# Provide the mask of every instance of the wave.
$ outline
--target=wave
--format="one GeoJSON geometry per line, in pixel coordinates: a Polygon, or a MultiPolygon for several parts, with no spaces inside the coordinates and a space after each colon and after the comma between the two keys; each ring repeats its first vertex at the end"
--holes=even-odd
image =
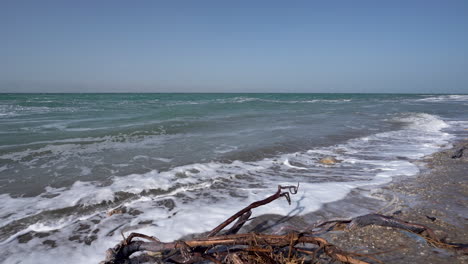
{"type": "Polygon", "coordinates": [[[11,162],[19,162],[23,165],[28,166],[38,165],[42,168],[50,167],[58,164],[62,164],[72,158],[79,158],[85,155],[104,153],[112,150],[117,151],[136,149],[149,149],[157,147],[165,142],[181,135],[166,135],[163,130],[158,135],[156,130],[152,135],[129,135],[125,134],[113,136],[109,136],[88,138],[78,138],[63,140],[59,140],[36,142],[28,144],[14,145],[8,145],[2,148],[6,153],[0,155],[0,159],[7,160],[11,162]]]}
{"type": "Polygon", "coordinates": [[[45,114],[53,112],[54,113],[71,113],[76,112],[80,109],[76,107],[58,107],[36,106],[26,106],[7,104],[9,105],[0,105],[0,117],[7,118],[21,116],[30,115],[45,114]]]}
{"type": "MultiPolygon", "coordinates": [[[[195,164],[177,167],[170,171],[164,172],[153,171],[142,175],[130,175],[126,177],[114,177],[111,187],[101,187],[97,193],[102,194],[102,189],[107,194],[110,189],[112,193],[122,191],[134,193],[138,193],[152,188],[167,189],[174,184],[187,184],[194,183],[199,180],[215,179],[219,177],[229,177],[236,173],[247,174],[256,174],[263,170],[278,168],[283,169],[283,174],[287,175],[288,169],[315,170],[319,166],[318,159],[326,155],[333,155],[344,161],[337,167],[347,167],[350,163],[354,166],[359,162],[371,164],[379,163],[355,159],[363,154],[371,156],[393,158],[400,155],[412,158],[419,158],[434,151],[450,139],[450,135],[440,131],[450,125],[433,115],[419,113],[417,114],[408,114],[396,119],[409,124],[405,129],[396,131],[381,133],[367,137],[350,140],[347,143],[335,146],[310,150],[306,152],[286,154],[277,157],[255,162],[242,162],[238,161],[228,164],[214,162],[205,164],[195,164]],[[303,166],[291,165],[292,161],[303,166]],[[411,153],[407,153],[407,149],[411,149],[411,153]],[[284,160],[280,164],[278,160],[284,160]]],[[[84,153],[79,152],[80,145],[72,144],[65,144],[57,146],[49,145],[36,151],[39,153],[43,152],[55,156],[61,156],[65,151],[80,154],[89,154],[89,149],[84,153]]],[[[94,188],[92,183],[86,183],[76,182],[68,191],[67,197],[75,197],[75,193],[83,195],[93,195],[94,192],[83,191],[83,187],[94,188]]],[[[99,203],[105,200],[99,198],[93,199],[80,196],[75,202],[84,205],[95,202],[99,203]]],[[[0,158],[18,160],[32,154],[28,151],[24,151],[11,156],[4,155],[0,158]]],[[[49,189],[44,195],[45,197],[58,192],[66,192],[62,190],[49,189]]],[[[117,142],[109,140],[107,144],[114,148],[117,142]]],[[[94,150],[99,152],[106,148],[105,144],[94,150]]],[[[102,196],[109,200],[113,196],[102,196]]],[[[147,144],[143,141],[142,145],[147,144]]],[[[57,205],[61,203],[53,203],[57,205]]],[[[76,205],[72,203],[68,205],[76,205]]]]}
{"type": "MultiPolygon", "coordinates": [[[[215,162],[198,163],[175,167],[166,171],[153,170],[146,173],[111,177],[107,183],[95,181],[86,182],[78,181],[68,188],[48,188],[39,196],[14,198],[7,194],[0,195],[0,214],[3,245],[7,260],[13,262],[21,258],[25,263],[32,262],[36,256],[70,259],[78,264],[82,253],[97,263],[106,248],[122,239],[116,229],[155,234],[163,241],[173,240],[190,233],[202,232],[210,229],[244,205],[263,198],[274,192],[278,184],[295,185],[298,181],[302,184],[293,207],[288,207],[279,202],[265,208],[258,208],[256,214],[269,213],[287,215],[305,214],[316,210],[326,203],[342,199],[353,189],[362,186],[386,183],[394,176],[412,176],[420,171],[411,161],[432,153],[449,143],[453,136],[444,131],[451,126],[437,116],[424,113],[406,113],[397,115],[387,122],[398,122],[404,125],[401,129],[352,139],[338,145],[316,148],[305,151],[285,154],[250,162],[234,161],[229,163],[215,162]],[[33,239],[27,243],[19,243],[16,238],[31,231],[45,233],[46,237],[33,239]],[[320,158],[332,156],[341,162],[331,165],[320,164],[320,158]],[[78,246],[79,252],[69,252],[66,248],[77,248],[77,241],[89,241],[91,247],[78,246]],[[59,249],[50,249],[41,244],[46,240],[57,241],[59,249]],[[106,210],[124,208],[127,213],[106,216],[106,210]],[[66,210],[66,215],[52,213],[66,210]],[[21,256],[14,253],[22,251],[21,256]],[[76,241],[70,237],[78,237],[76,241]]],[[[61,155],[61,150],[57,149],[55,155],[61,155]]]]}
{"type": "Polygon", "coordinates": [[[286,99],[282,100],[268,99],[253,97],[234,97],[232,98],[227,98],[207,100],[185,101],[176,101],[167,103],[168,106],[191,105],[217,104],[240,104],[252,102],[270,103],[291,104],[298,104],[321,103],[336,103],[351,102],[353,99],[322,99],[300,100],[288,100],[286,99]]]}
{"type": "Polygon", "coordinates": [[[422,102],[468,102],[468,95],[463,95],[459,94],[461,95],[448,95],[432,96],[415,100],[415,101],[422,102]]]}
{"type": "Polygon", "coordinates": [[[405,123],[407,129],[421,129],[426,132],[436,132],[440,131],[445,128],[449,127],[450,125],[441,119],[437,116],[424,113],[404,113],[393,119],[395,121],[405,123]]]}

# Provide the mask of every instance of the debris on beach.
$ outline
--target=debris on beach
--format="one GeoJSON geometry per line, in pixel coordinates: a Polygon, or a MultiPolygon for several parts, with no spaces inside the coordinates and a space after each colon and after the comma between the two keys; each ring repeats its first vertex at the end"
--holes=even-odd
{"type": "Polygon", "coordinates": [[[345,251],[327,241],[322,236],[333,231],[353,230],[373,225],[396,229],[411,233],[436,248],[456,251],[468,255],[468,244],[450,243],[438,238],[432,229],[424,225],[409,222],[389,216],[378,214],[368,214],[349,219],[345,219],[325,221],[310,226],[304,230],[295,230],[292,226],[290,232],[281,235],[257,233],[251,232],[238,234],[245,223],[251,219],[252,209],[265,205],[283,197],[291,204],[291,196],[297,193],[299,185],[296,186],[278,186],[277,192],[262,200],[252,203],[229,218],[210,231],[192,239],[162,242],[157,238],[146,234],[132,233],[126,237],[122,234],[123,240],[114,247],[107,250],[105,260],[99,264],[164,263],[225,263],[232,264],[255,263],[273,263],[288,264],[311,263],[326,263],[335,262],[357,264],[382,263],[374,256],[385,252],[363,253],[345,251]],[[231,228],[225,228],[232,224],[231,228]]]}

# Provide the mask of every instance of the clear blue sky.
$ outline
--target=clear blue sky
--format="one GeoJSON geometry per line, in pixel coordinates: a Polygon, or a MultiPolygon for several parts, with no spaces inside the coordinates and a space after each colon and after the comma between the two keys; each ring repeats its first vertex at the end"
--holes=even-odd
{"type": "Polygon", "coordinates": [[[85,1],[37,1],[5,0],[0,2],[0,92],[279,92],[411,92],[468,93],[468,1],[443,0],[439,1],[361,1],[357,0],[329,1],[85,1]]]}

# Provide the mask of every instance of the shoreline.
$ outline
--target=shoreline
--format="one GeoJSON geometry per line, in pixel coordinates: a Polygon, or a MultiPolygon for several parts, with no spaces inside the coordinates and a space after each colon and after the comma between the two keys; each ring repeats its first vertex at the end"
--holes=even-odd
{"type": "MultiPolygon", "coordinates": [[[[241,232],[285,233],[293,228],[297,230],[306,229],[315,223],[325,220],[350,218],[370,213],[378,213],[395,217],[407,221],[425,225],[434,230],[438,238],[450,243],[467,243],[468,227],[468,139],[452,143],[452,148],[441,150],[414,162],[421,171],[413,177],[394,177],[390,183],[377,186],[367,186],[354,189],[342,200],[326,204],[316,211],[302,216],[261,215],[253,219],[241,232]],[[465,154],[459,158],[451,158],[457,151],[465,146],[465,154]]],[[[322,236],[330,242],[349,252],[356,252],[367,254],[385,252],[374,257],[385,263],[414,263],[418,264],[435,263],[468,263],[468,256],[430,246],[421,238],[408,232],[380,226],[369,226],[349,231],[333,231],[322,236]]],[[[292,207],[294,204],[294,197],[292,197],[292,207]]]]}

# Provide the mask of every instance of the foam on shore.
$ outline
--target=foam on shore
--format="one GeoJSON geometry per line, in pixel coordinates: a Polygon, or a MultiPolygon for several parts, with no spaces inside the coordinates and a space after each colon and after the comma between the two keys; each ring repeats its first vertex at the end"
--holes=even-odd
{"type": "Polygon", "coordinates": [[[153,170],[146,173],[112,177],[108,184],[78,181],[68,188],[47,188],[45,192],[35,197],[12,197],[7,194],[0,195],[1,245],[5,250],[4,263],[34,263],[38,260],[66,260],[70,263],[97,262],[102,259],[105,249],[115,244],[121,239],[120,231],[128,232],[132,231],[155,235],[163,241],[171,241],[185,235],[208,231],[228,217],[248,204],[266,197],[274,193],[278,184],[295,185],[300,182],[299,194],[294,195],[292,206],[286,206],[284,201],[278,201],[254,211],[255,215],[267,214],[298,215],[310,213],[320,208],[323,204],[343,199],[352,189],[362,186],[382,184],[390,181],[392,176],[411,176],[418,173],[418,169],[411,161],[437,151],[451,140],[453,136],[443,131],[451,126],[436,116],[422,113],[409,113],[395,117],[388,121],[404,123],[404,128],[349,140],[342,144],[286,154],[251,162],[236,161],[229,163],[216,162],[198,163],[176,167],[166,171],[153,170]],[[341,162],[331,165],[320,164],[319,160],[326,156],[332,156],[341,162]],[[125,212],[107,216],[107,210],[124,208],[125,212]],[[66,217],[56,211],[69,211],[66,217]]]}

